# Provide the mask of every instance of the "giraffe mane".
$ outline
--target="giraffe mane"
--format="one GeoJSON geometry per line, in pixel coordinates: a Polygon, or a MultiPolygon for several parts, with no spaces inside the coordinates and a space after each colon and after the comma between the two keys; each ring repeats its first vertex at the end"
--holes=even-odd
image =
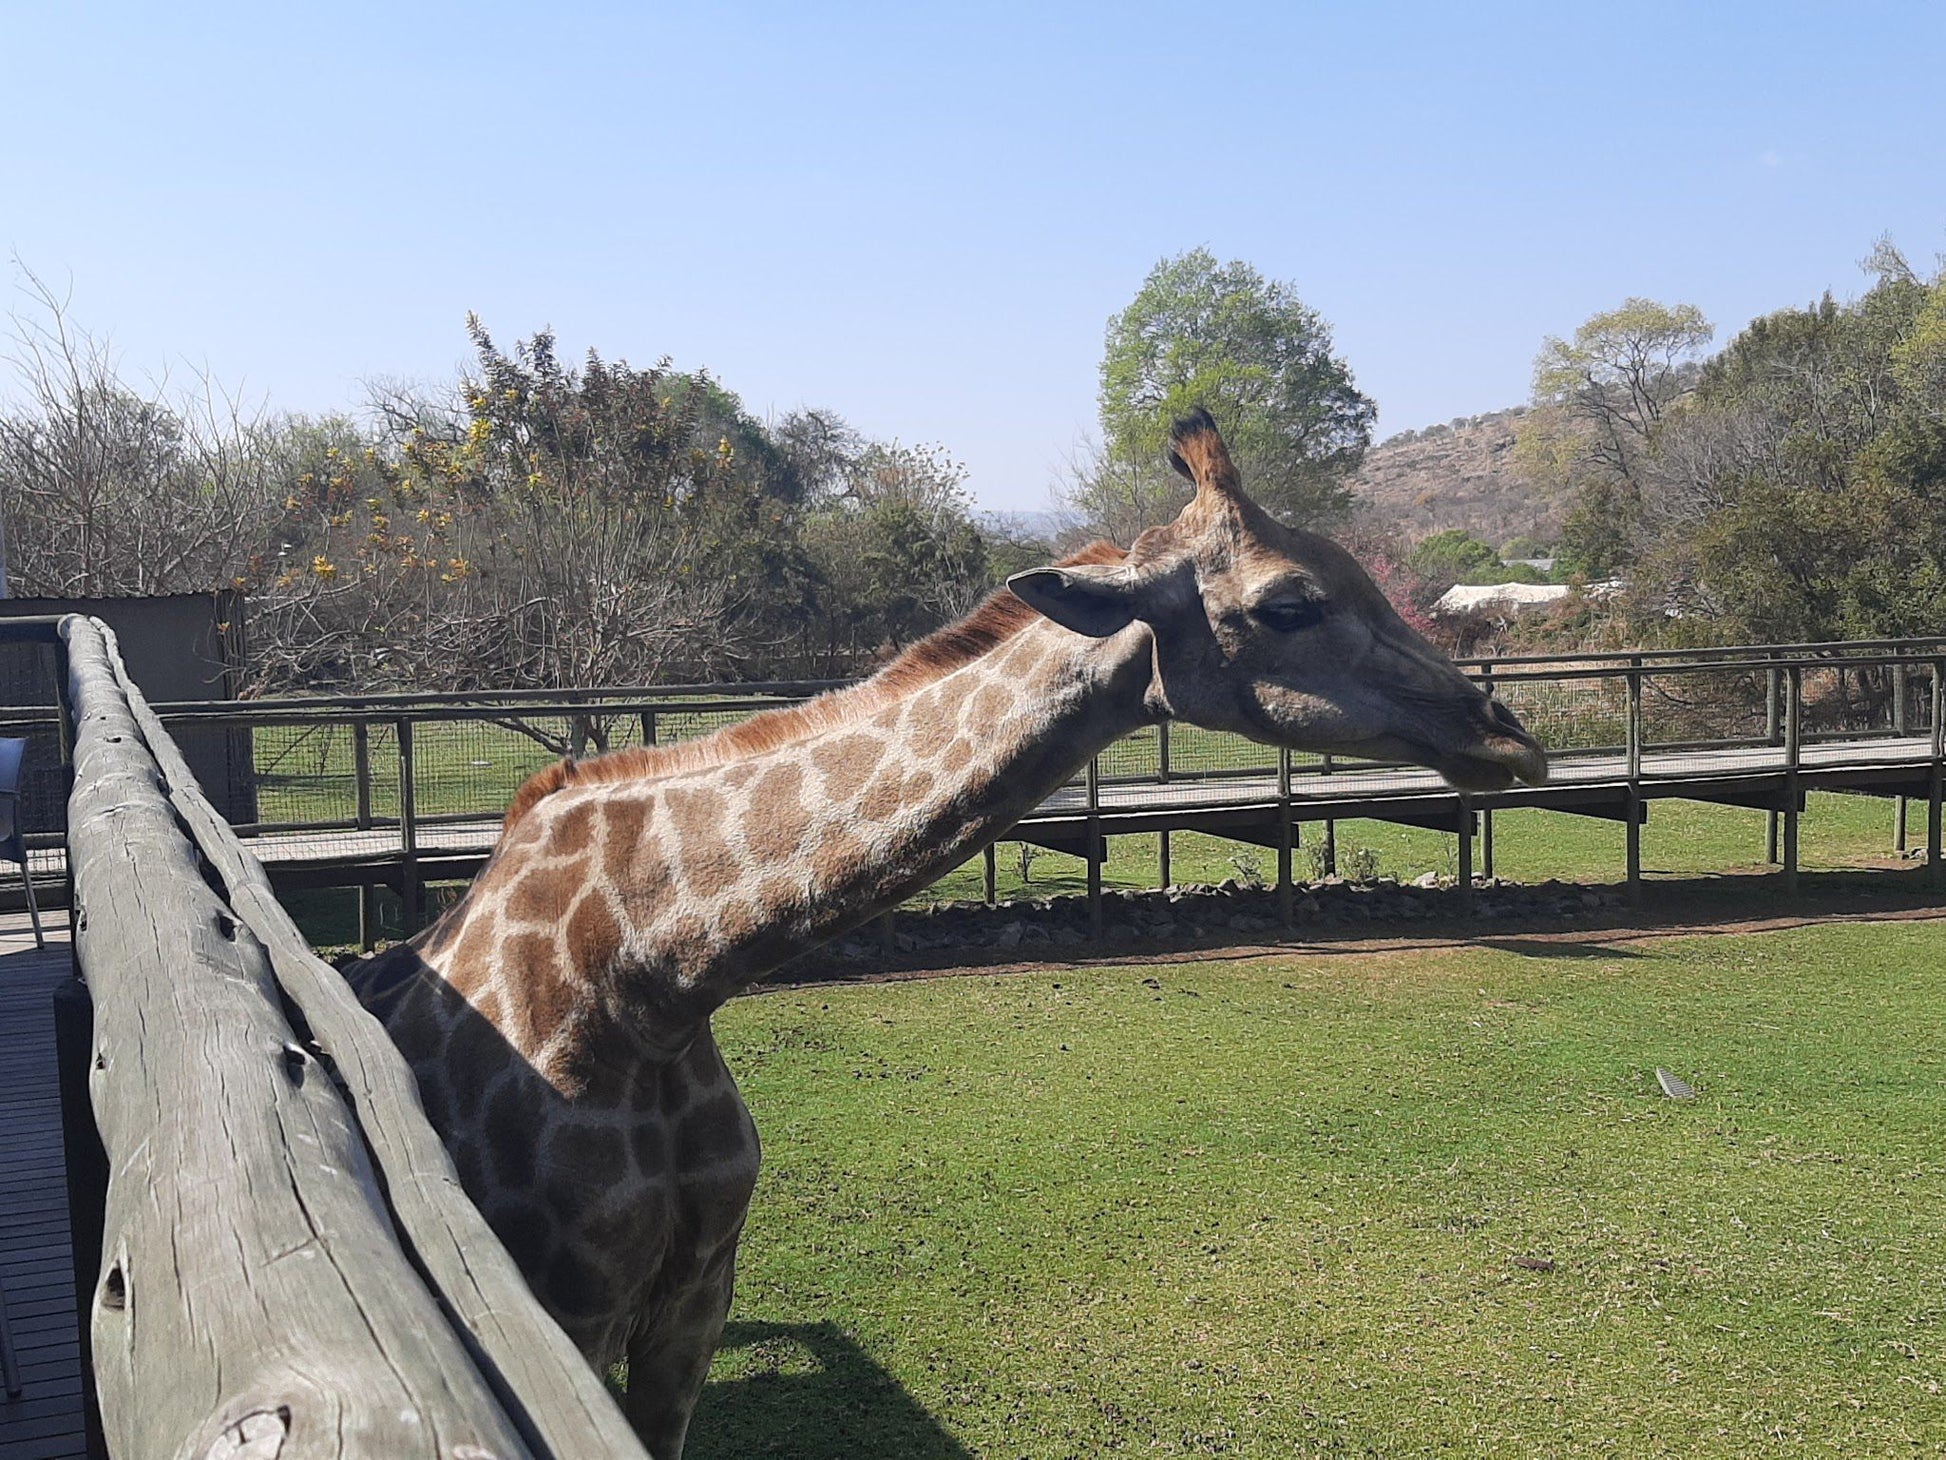
{"type": "MultiPolygon", "coordinates": [[[[717,765],[766,752],[826,731],[935,681],[988,653],[1040,619],[1039,613],[1005,588],[994,591],[966,617],[917,641],[865,682],[829,692],[802,703],[766,711],[704,737],[667,746],[632,747],[586,760],[564,758],[534,774],[518,788],[505,815],[503,834],[549,795],[570,786],[652,778],[717,765]]],[[[1098,540],[1061,560],[1056,566],[1120,563],[1127,556],[1126,549],[1098,540]]]]}

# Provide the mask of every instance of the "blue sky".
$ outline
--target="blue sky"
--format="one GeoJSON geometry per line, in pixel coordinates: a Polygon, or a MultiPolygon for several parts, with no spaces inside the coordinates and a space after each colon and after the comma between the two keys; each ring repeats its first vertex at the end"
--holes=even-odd
{"type": "Polygon", "coordinates": [[[1199,244],[1289,282],[1335,325],[1337,345],[1381,410],[1380,435],[1522,401],[1540,340],[1633,293],[1698,303],[1726,337],[1756,313],[1863,285],[1857,263],[1886,232],[1923,264],[1946,247],[1946,7],[1931,5],[978,5],[335,4],[331,7],[0,3],[0,246],[71,295],[75,318],[113,340],[130,375],[190,365],[281,407],[352,407],[371,377],[443,380],[465,360],[464,313],[477,310],[502,343],[551,325],[567,350],[709,367],[758,413],[827,405],[873,435],[944,443],[971,468],[974,494],[989,507],[1038,508],[1057,469],[1091,427],[1103,327],[1159,258],[1199,244]]]}

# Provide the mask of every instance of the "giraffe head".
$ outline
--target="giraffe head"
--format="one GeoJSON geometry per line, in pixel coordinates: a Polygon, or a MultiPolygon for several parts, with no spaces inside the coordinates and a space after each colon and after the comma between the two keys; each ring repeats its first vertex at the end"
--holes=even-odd
{"type": "Polygon", "coordinates": [[[1173,523],[1144,531],[1120,564],[1053,566],[1014,575],[1007,586],[1040,614],[1078,633],[1104,639],[1140,622],[1153,638],[1152,700],[1171,717],[1298,750],[1406,760],[1431,767],[1462,790],[1498,790],[1518,779],[1539,783],[1547,774],[1546,753],[1510,711],[1482,692],[1441,653],[1403,622],[1352,555],[1322,536],[1282,526],[1248,497],[1212,418],[1199,409],[1171,430],[1170,464],[1197,486],[1197,495],[1173,523]]]}

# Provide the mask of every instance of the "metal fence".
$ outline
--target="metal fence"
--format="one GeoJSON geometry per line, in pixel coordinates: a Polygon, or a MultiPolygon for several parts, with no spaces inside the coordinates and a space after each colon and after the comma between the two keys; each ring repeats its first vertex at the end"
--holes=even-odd
{"type": "MultiPolygon", "coordinates": [[[[1635,832],[1646,797],[1680,794],[1772,809],[1772,859],[1795,871],[1795,816],[1807,784],[1900,796],[1923,795],[1935,809],[1946,635],[1937,638],[1460,660],[1461,668],[1507,703],[1554,755],[1551,785],[1462,798],[1420,767],[1288,752],[1182,723],[1146,727],[1107,748],[1020,825],[1019,838],[1086,855],[1097,887],[1102,837],[1137,830],[1164,833],[1159,880],[1168,881],[1168,832],[1201,829],[1279,849],[1280,885],[1289,885],[1288,826],[1323,821],[1328,859],[1334,820],[1359,816],[1439,827],[1461,835],[1460,865],[1470,866],[1472,830],[1499,805],[1541,805],[1611,816],[1630,825],[1628,879],[1640,875],[1635,832]]],[[[171,730],[230,729],[249,736],[258,819],[234,827],[290,885],[395,886],[413,903],[423,879],[468,875],[494,840],[499,816],[519,783],[563,754],[687,740],[837,686],[820,682],[448,694],[389,694],[161,706],[171,730]]]]}

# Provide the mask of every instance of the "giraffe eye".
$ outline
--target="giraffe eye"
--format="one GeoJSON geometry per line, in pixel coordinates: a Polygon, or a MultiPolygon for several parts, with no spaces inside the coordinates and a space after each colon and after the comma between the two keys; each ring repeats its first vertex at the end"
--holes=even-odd
{"type": "Polygon", "coordinates": [[[1327,606],[1324,600],[1312,598],[1288,598],[1272,600],[1258,605],[1252,610],[1253,616],[1271,630],[1282,633],[1296,632],[1316,626],[1325,617],[1327,606]]]}

